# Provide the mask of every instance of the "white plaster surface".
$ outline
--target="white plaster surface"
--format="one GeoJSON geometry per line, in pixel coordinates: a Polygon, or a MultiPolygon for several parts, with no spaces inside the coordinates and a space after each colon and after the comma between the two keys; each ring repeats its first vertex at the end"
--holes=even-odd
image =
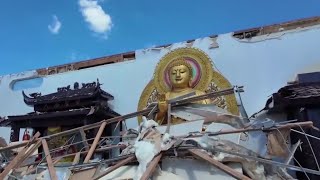
{"type": "MultiPolygon", "coordinates": [[[[162,161],[162,170],[165,171],[175,174],[181,177],[185,180],[195,180],[199,179],[203,180],[212,179],[227,180],[231,180],[235,179],[222,171],[216,168],[209,164],[209,163],[193,159],[189,159],[165,158],[162,161]]],[[[228,166],[241,173],[242,173],[242,169],[240,164],[238,163],[229,163],[228,166]]]]}

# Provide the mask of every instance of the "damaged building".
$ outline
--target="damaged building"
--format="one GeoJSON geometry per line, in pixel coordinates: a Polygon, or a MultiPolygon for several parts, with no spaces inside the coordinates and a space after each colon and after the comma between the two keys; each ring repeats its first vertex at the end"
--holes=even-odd
{"type": "Polygon", "coordinates": [[[300,179],[318,179],[320,174],[318,146],[320,125],[318,121],[320,102],[320,50],[320,17],[313,17],[299,20],[191,40],[62,65],[2,76],[0,80],[0,100],[6,104],[0,109],[1,131],[6,132],[5,142],[1,143],[0,151],[2,160],[0,179],[178,179],[300,179]]]}

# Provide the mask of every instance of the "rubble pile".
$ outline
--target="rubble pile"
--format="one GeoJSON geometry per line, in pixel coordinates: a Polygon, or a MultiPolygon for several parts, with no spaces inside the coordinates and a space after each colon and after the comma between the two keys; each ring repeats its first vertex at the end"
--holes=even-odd
{"type": "MultiPolygon", "coordinates": [[[[179,124],[172,124],[160,125],[145,115],[155,107],[151,107],[139,113],[132,113],[136,115],[143,115],[143,120],[137,129],[128,129],[119,137],[122,141],[113,145],[111,140],[107,145],[102,145],[102,141],[109,137],[101,137],[101,133],[108,123],[121,121],[134,115],[129,115],[118,117],[44,137],[40,137],[40,133],[36,133],[30,140],[18,144],[1,147],[0,152],[2,160],[0,179],[34,179],[72,179],[124,179],[145,180],[151,178],[160,180],[165,179],[186,179],[181,174],[178,167],[174,163],[188,161],[201,163],[205,166],[214,169],[208,174],[215,178],[217,174],[224,179],[268,179],[272,180],[283,179],[293,179],[292,170],[312,174],[320,175],[320,171],[293,165],[291,162],[295,160],[293,155],[301,143],[290,146],[287,142],[288,135],[293,127],[314,128],[312,121],[300,122],[287,122],[277,123],[269,119],[252,119],[245,121],[239,116],[233,116],[216,108],[212,111],[206,110],[205,120],[193,120],[179,124]],[[55,150],[48,148],[47,141],[53,138],[70,134],[77,133],[81,130],[95,129],[99,128],[98,132],[90,145],[88,150],[84,149],[75,153],[54,157],[50,156],[55,150]],[[121,148],[121,153],[115,157],[104,158],[94,154],[121,148]],[[40,146],[43,150],[44,156],[39,160],[33,160],[40,146]],[[73,157],[73,162],[59,162],[66,157],[73,157]],[[16,155],[11,153],[18,148],[20,148],[16,155]],[[259,145],[264,142],[264,146],[259,145]]],[[[200,115],[208,105],[192,109],[192,113],[200,115]]],[[[75,143],[68,141],[65,145],[57,149],[67,149],[75,143]]],[[[189,173],[197,171],[196,167],[189,169],[184,169],[189,173]]],[[[190,179],[197,179],[198,175],[195,173],[190,179]]],[[[186,167],[193,164],[184,164],[186,167]]],[[[179,112],[182,116],[186,114],[179,112]]]]}

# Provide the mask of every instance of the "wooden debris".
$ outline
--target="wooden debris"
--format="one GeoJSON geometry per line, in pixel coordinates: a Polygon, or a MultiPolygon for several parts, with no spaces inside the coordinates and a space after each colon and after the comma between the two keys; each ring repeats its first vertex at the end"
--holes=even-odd
{"type": "Polygon", "coordinates": [[[141,178],[141,180],[148,180],[153,173],[156,168],[156,167],[158,164],[162,156],[162,153],[159,153],[149,164],[146,170],[141,178]]]}
{"type": "Polygon", "coordinates": [[[242,180],[250,180],[252,179],[240,173],[218,161],[215,160],[205,153],[201,152],[200,150],[194,149],[189,149],[188,151],[193,155],[203,160],[208,162],[214,166],[228,174],[237,179],[242,180]]]}
{"type": "Polygon", "coordinates": [[[72,165],[75,165],[79,163],[81,153],[79,152],[77,152],[74,158],[72,165]]]}
{"type": "MultiPolygon", "coordinates": [[[[139,111],[127,114],[123,116],[120,116],[106,120],[103,120],[99,122],[87,125],[57,133],[47,136],[42,137],[42,139],[50,139],[59,136],[64,136],[72,134],[79,132],[79,130],[88,130],[100,127],[103,123],[110,124],[115,123],[138,116],[143,115],[147,115],[154,107],[152,106],[148,108],[140,111],[139,111]]],[[[172,102],[172,107],[179,106],[187,104],[191,102],[199,101],[205,99],[226,95],[234,93],[234,89],[233,88],[229,88],[224,90],[213,92],[206,94],[183,99],[172,102]]],[[[21,143],[16,145],[0,148],[0,152],[7,150],[25,146],[30,142],[23,142],[21,143]]],[[[31,142],[29,143],[33,143],[35,142],[31,142]]]]}
{"type": "Polygon", "coordinates": [[[100,127],[96,136],[93,143],[92,144],[88,153],[86,157],[85,158],[84,163],[88,163],[92,156],[94,152],[94,151],[96,148],[102,134],[105,128],[105,126],[108,124],[105,122],[103,122],[100,127]]]}
{"type": "Polygon", "coordinates": [[[135,159],[135,155],[132,155],[127,158],[119,162],[115,165],[111,167],[104,172],[103,172],[100,174],[92,178],[94,180],[96,180],[112,172],[118,168],[122,166],[127,164],[135,159]]]}
{"type": "Polygon", "coordinates": [[[56,173],[52,160],[49,150],[47,142],[45,139],[42,139],[42,144],[43,148],[46,158],[47,163],[50,176],[51,180],[57,180],[57,176],[56,173]]]}
{"type": "MultiPolygon", "coordinates": [[[[52,180],[57,180],[57,175],[54,166],[54,164],[59,162],[60,159],[71,156],[75,156],[72,165],[74,172],[80,172],[76,170],[85,168],[86,169],[92,168],[93,175],[87,177],[95,180],[107,175],[120,167],[129,163],[135,160],[135,155],[133,154],[124,157],[118,156],[122,159],[111,159],[103,161],[104,162],[108,161],[113,163],[117,162],[116,164],[110,167],[105,171],[97,174],[93,173],[100,168],[96,168],[99,163],[88,163],[93,155],[94,152],[102,151],[125,145],[115,145],[105,148],[97,147],[102,134],[107,124],[117,123],[116,129],[123,120],[141,115],[146,115],[150,116],[158,110],[156,105],[148,107],[144,110],[113,118],[96,123],[72,129],[62,132],[40,138],[38,141],[34,141],[41,135],[34,136],[29,142],[23,143],[13,146],[2,148],[0,148],[0,152],[19,147],[25,146],[11,162],[0,175],[0,179],[2,179],[8,175],[12,169],[16,168],[38,148],[42,144],[46,158],[49,173],[52,180]],[[53,161],[50,154],[46,140],[59,136],[65,136],[71,134],[77,133],[80,132],[86,151],[63,155],[58,157],[53,161]],[[85,130],[93,129],[100,127],[97,134],[90,148],[85,135],[85,130]],[[79,162],[81,154],[86,154],[83,164],[77,165],[79,162]],[[35,144],[32,147],[31,144],[35,144]]],[[[141,140],[152,142],[155,146],[157,153],[152,154],[148,160],[152,159],[142,176],[141,180],[146,180],[151,177],[164,153],[164,151],[160,152],[162,139],[160,133],[153,128],[149,129],[151,130],[139,134],[141,140]],[[158,153],[152,160],[153,155],[157,154],[158,153]]],[[[195,97],[190,97],[183,99],[175,99],[168,104],[168,123],[166,133],[170,133],[171,117],[171,109],[192,102],[233,93],[235,89],[232,88],[195,97]]],[[[235,178],[240,179],[250,180],[250,178],[236,171],[211,157],[206,153],[196,149],[188,149],[187,151],[196,157],[208,162],[214,166],[235,178]]],[[[281,129],[287,130],[293,127],[300,126],[313,127],[313,123],[310,121],[304,122],[277,125],[267,128],[252,128],[252,127],[233,130],[227,130],[208,134],[208,136],[237,133],[252,131],[263,131],[268,132],[281,129]]],[[[185,138],[181,136],[180,139],[177,136],[168,146],[167,151],[176,140],[182,140],[185,138]]],[[[28,169],[23,174],[33,173],[36,168],[32,167],[28,169]]],[[[199,137],[204,136],[204,133],[200,133],[193,136],[187,136],[190,137],[199,137]]],[[[249,153],[245,155],[255,158],[258,158],[249,153]]],[[[289,160],[291,159],[294,153],[289,155],[289,160]]],[[[236,154],[237,158],[242,156],[236,154]]],[[[233,152],[232,149],[227,151],[233,152]]],[[[141,146],[143,150],[145,146],[141,146]]],[[[102,166],[103,162],[99,164],[102,166]]],[[[178,148],[174,150],[180,150],[178,148]]]]}
{"type": "Polygon", "coordinates": [[[96,168],[90,168],[92,169],[87,169],[74,172],[72,176],[71,174],[70,180],[87,180],[91,178],[92,178],[92,177],[94,174],[96,170],[96,168]]]}
{"type": "Polygon", "coordinates": [[[29,149],[30,145],[32,145],[31,143],[37,139],[40,135],[40,134],[38,131],[33,137],[33,138],[26,143],[28,145],[24,147],[18,154],[9,164],[0,175],[0,179],[4,179],[9,173],[12,169],[16,167],[18,164],[19,163],[23,162],[25,158],[28,158],[25,156],[28,149],[29,149]]]}

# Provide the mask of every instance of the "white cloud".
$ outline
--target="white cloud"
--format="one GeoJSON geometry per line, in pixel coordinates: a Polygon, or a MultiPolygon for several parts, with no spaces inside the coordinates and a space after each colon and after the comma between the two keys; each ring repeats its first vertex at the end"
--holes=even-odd
{"type": "Polygon", "coordinates": [[[95,32],[95,33],[104,35],[111,30],[112,24],[111,18],[110,15],[105,12],[100,5],[99,5],[97,0],[80,0],[78,1],[80,8],[80,10],[83,16],[85,21],[89,24],[90,29],[95,32]]]}
{"type": "Polygon", "coordinates": [[[53,34],[58,34],[62,25],[57,16],[55,15],[53,15],[53,20],[51,24],[49,25],[48,26],[49,31],[53,34]]]}

